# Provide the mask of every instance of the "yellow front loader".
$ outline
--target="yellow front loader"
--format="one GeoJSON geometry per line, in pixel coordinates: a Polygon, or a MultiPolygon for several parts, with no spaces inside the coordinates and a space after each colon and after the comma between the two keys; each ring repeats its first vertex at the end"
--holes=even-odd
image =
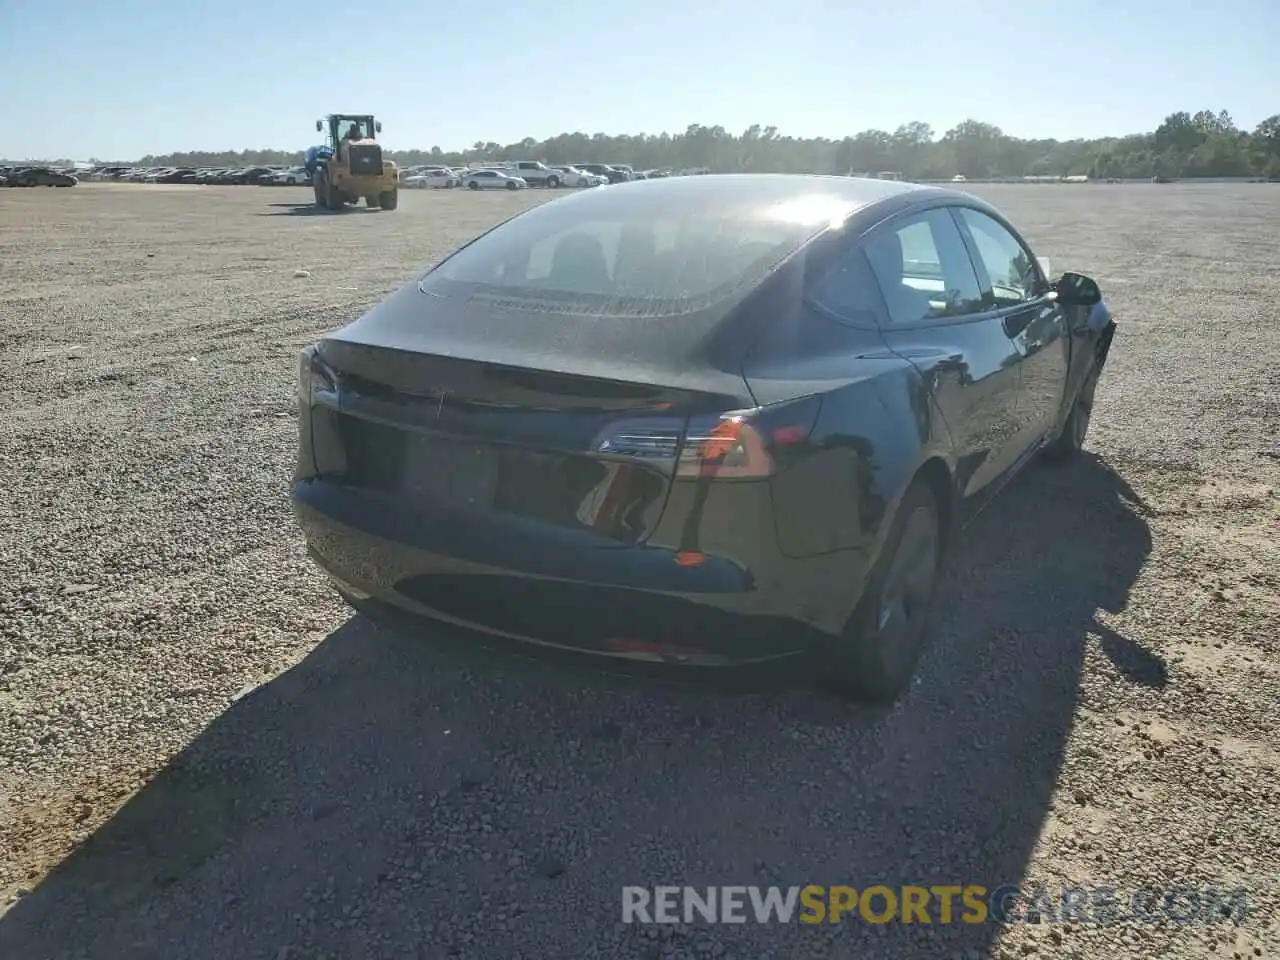
{"type": "Polygon", "coordinates": [[[331,210],[340,210],[346,204],[358,204],[362,197],[369,207],[394,211],[398,202],[398,169],[394,162],[383,159],[382,149],[375,137],[381,131],[381,124],[371,115],[334,114],[316,122],[317,131],[327,133],[327,144],[308,157],[316,205],[331,210]]]}

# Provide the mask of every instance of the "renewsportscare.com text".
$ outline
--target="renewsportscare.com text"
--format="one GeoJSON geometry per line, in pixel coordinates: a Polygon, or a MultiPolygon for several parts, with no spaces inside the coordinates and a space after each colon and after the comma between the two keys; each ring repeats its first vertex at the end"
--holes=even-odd
{"type": "Polygon", "coordinates": [[[992,889],[978,885],[886,886],[820,886],[624,887],[622,891],[622,919],[624,923],[775,923],[831,924],[852,921],[874,924],[905,923],[909,924],[1136,923],[1167,921],[1186,923],[1243,922],[1248,910],[1247,890],[1183,886],[1122,891],[1112,887],[1069,887],[1021,886],[1009,884],[992,889]]]}

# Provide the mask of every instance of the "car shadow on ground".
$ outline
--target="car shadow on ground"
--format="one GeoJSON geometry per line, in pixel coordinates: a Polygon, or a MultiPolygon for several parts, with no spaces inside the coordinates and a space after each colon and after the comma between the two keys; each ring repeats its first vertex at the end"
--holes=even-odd
{"type": "MultiPolygon", "coordinates": [[[[1088,455],[1069,467],[1030,469],[966,530],[947,587],[949,615],[915,686],[893,710],[870,712],[783,682],[750,694],[575,670],[476,647],[463,637],[429,642],[392,633],[355,616],[289,672],[233,704],[100,830],[0,920],[6,957],[174,957],[658,957],[662,944],[620,921],[623,885],[983,884],[990,889],[1021,880],[1046,819],[1078,703],[1080,673],[1093,644],[1092,669],[1115,670],[1117,682],[1164,685],[1160,659],[1097,623],[1097,611],[1120,611],[1152,546],[1142,504],[1104,462],[1088,455]]],[[[872,926],[856,918],[840,925],[682,927],[669,938],[677,955],[805,957],[880,956],[931,958],[988,950],[999,929],[992,924],[872,926]]]]}

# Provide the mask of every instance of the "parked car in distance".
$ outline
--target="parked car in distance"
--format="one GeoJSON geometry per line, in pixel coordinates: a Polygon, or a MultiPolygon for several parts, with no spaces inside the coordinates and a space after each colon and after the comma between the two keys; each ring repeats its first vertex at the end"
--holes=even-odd
{"type": "Polygon", "coordinates": [[[459,186],[459,178],[453,171],[443,168],[438,169],[426,170],[406,177],[404,181],[405,185],[410,188],[423,189],[429,188],[436,189],[445,189],[459,186]]]}
{"type": "Polygon", "coordinates": [[[398,172],[402,182],[410,177],[428,174],[442,174],[457,177],[459,172],[448,166],[440,164],[424,164],[400,168],[398,172]]]}
{"type": "Polygon", "coordinates": [[[154,182],[165,184],[193,184],[198,182],[198,176],[195,170],[187,168],[171,170],[157,176],[154,182]]]}
{"type": "Polygon", "coordinates": [[[617,170],[606,164],[594,163],[576,163],[572,165],[584,171],[603,177],[611,184],[624,182],[629,178],[623,171],[617,170]]]}
{"type": "Polygon", "coordinates": [[[621,164],[611,163],[607,165],[612,169],[616,170],[623,174],[624,180],[628,181],[637,179],[634,169],[629,164],[621,164]]]}
{"type": "Polygon", "coordinates": [[[443,621],[485,634],[586,656],[708,666],[818,657],[823,682],[853,697],[889,702],[906,689],[932,628],[942,562],[966,521],[1037,455],[1064,461],[1080,453],[1116,326],[1094,280],[1071,272],[1055,277],[996,207],[955,190],[864,178],[741,174],[638,181],[537,205],[487,232],[300,356],[299,459],[291,499],[312,556],[353,606],[394,623],[443,621]]]}
{"type": "Polygon", "coordinates": [[[530,186],[536,186],[550,188],[559,188],[563,182],[561,172],[538,161],[517,161],[496,165],[492,168],[522,179],[530,186]]]}
{"type": "Polygon", "coordinates": [[[529,184],[522,178],[497,169],[479,169],[468,171],[462,178],[462,185],[472,190],[493,189],[504,189],[512,190],[528,188],[529,184]]]}
{"type": "Polygon", "coordinates": [[[287,169],[275,172],[271,178],[276,185],[311,185],[311,177],[305,166],[296,166],[287,169]]]}
{"type": "Polygon", "coordinates": [[[607,177],[583,171],[569,165],[557,165],[550,168],[560,174],[562,185],[569,187],[589,187],[601,185],[608,183],[607,177]]]}
{"type": "Polygon", "coordinates": [[[16,168],[6,175],[10,187],[34,187],[38,186],[57,187],[71,187],[78,184],[78,180],[75,176],[39,166],[16,168]]]}
{"type": "Polygon", "coordinates": [[[233,179],[236,184],[249,185],[261,184],[263,180],[272,178],[275,172],[272,168],[265,166],[254,166],[236,171],[233,179]]]}

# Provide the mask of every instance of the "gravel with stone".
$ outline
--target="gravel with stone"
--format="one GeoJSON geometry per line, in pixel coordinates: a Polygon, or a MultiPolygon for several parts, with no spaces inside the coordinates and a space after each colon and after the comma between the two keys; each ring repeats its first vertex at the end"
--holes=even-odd
{"type": "Polygon", "coordinates": [[[1280,288],[1280,187],[1273,185],[967,185],[1002,208],[1057,270],[1076,269],[1099,279],[1120,323],[1083,460],[1068,467],[1033,466],[970,528],[949,570],[945,624],[912,689],[893,709],[874,711],[814,693],[795,678],[760,678],[747,684],[603,674],[489,649],[445,628],[400,634],[350,614],[308,560],[290,512],[298,353],[484,228],[554,193],[405,192],[399,210],[316,214],[305,190],[81,183],[75,189],[6,191],[0,205],[0,759],[0,956],[13,959],[627,958],[1275,957],[1280,954],[1280,288]],[[1063,886],[1249,889],[1243,922],[960,924],[623,925],[623,885],[1004,884],[1063,886]]]}

